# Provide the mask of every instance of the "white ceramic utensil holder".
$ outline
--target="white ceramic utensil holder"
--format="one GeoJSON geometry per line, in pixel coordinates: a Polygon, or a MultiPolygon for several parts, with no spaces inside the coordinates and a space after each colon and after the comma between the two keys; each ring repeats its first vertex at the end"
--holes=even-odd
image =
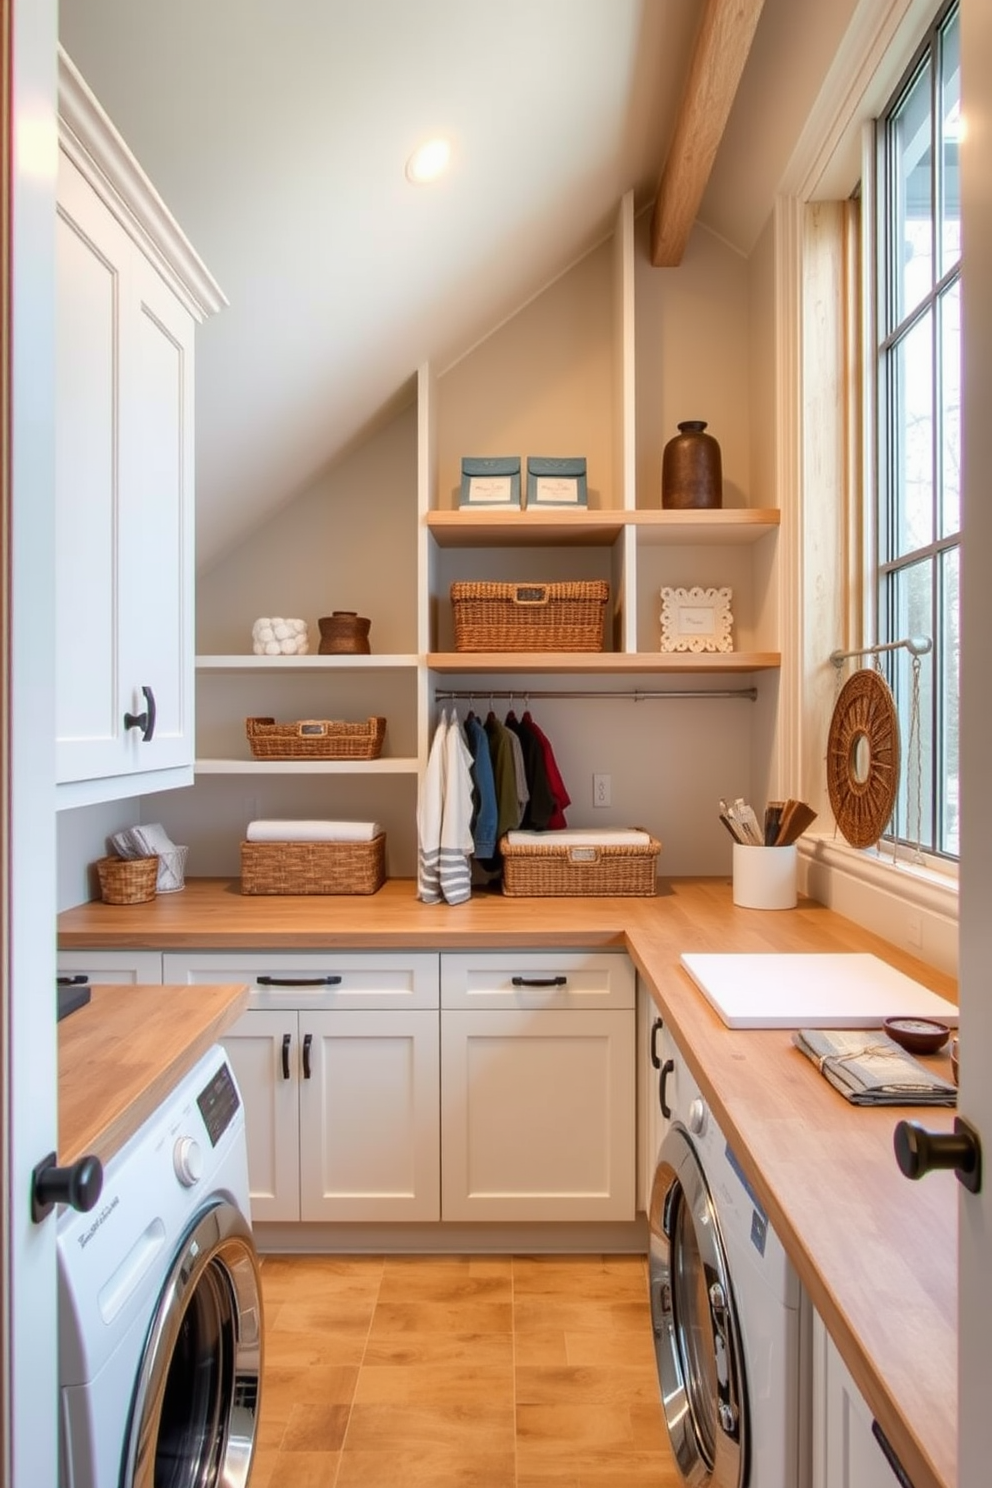
{"type": "Polygon", "coordinates": [[[797,904],[797,850],[795,845],[774,847],[749,846],[735,843],[733,847],[733,903],[740,907],[770,910],[792,909],[797,904]]]}

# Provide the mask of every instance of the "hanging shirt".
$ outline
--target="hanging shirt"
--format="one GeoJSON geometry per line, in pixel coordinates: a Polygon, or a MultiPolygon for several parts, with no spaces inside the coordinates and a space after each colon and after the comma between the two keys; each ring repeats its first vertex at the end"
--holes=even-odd
{"type": "Polygon", "coordinates": [[[474,714],[470,714],[466,722],[466,731],[472,759],[472,774],[478,797],[478,806],[473,825],[474,856],[478,859],[491,860],[496,852],[497,804],[494,775],[488,737],[479,718],[474,714]]]}
{"type": "Polygon", "coordinates": [[[439,903],[442,898],[440,878],[441,834],[445,783],[445,741],[448,729],[446,715],[443,711],[434,734],[424,775],[420,782],[417,807],[418,853],[417,898],[426,903],[439,903]]]}
{"type": "Polygon", "coordinates": [[[567,824],[564,812],[566,807],[572,803],[558,767],[550,741],[527,711],[520,722],[528,725],[533,732],[540,746],[550,788],[554,803],[547,824],[548,829],[555,830],[564,828],[567,824]]]}
{"type": "Polygon", "coordinates": [[[471,832],[472,800],[471,754],[457,719],[453,713],[444,742],[444,780],[439,862],[439,884],[445,902],[451,905],[462,903],[469,899],[471,891],[471,877],[469,859],[474,844],[471,832]]]}
{"type": "Polygon", "coordinates": [[[497,800],[497,843],[504,833],[518,824],[518,805],[512,753],[508,731],[491,711],[485,722],[485,731],[489,740],[497,800]]]}

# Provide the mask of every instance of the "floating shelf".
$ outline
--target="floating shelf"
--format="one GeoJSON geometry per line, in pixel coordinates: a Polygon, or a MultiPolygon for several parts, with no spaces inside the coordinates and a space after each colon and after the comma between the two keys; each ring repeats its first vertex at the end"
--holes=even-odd
{"type": "Polygon", "coordinates": [[[413,757],[388,757],[371,760],[322,760],[318,759],[276,760],[262,760],[238,758],[198,758],[194,765],[195,775],[288,775],[295,774],[318,775],[351,775],[362,774],[385,775],[417,775],[419,762],[413,757]]]}
{"type": "Polygon", "coordinates": [[[226,672],[299,671],[333,671],[416,668],[419,661],[417,654],[325,655],[315,653],[306,655],[261,656],[250,654],[215,655],[199,655],[194,659],[197,672],[220,671],[226,672]]]}
{"type": "Polygon", "coordinates": [[[443,652],[427,654],[426,663],[429,671],[446,674],[511,673],[547,674],[626,675],[638,673],[699,674],[742,673],[778,669],[781,664],[781,653],[775,652],[688,653],[550,652],[533,653],[443,652]]]}
{"type": "Polygon", "coordinates": [[[532,510],[497,512],[462,510],[428,512],[424,520],[438,546],[464,548],[476,547],[611,546],[626,528],[633,528],[643,542],[662,545],[729,545],[754,543],[780,526],[780,511],[772,508],[741,508],[702,511],[696,510],[586,510],[568,511],[532,510]]]}

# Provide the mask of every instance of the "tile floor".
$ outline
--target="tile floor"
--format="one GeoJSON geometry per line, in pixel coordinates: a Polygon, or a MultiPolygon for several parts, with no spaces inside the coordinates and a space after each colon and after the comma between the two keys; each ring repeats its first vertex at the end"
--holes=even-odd
{"type": "Polygon", "coordinates": [[[266,1257],[261,1265],[265,1314],[265,1358],[259,1446],[251,1488],[679,1488],[680,1481],[669,1451],[655,1372],[647,1297],[646,1260],[638,1256],[318,1257],[266,1257]]]}

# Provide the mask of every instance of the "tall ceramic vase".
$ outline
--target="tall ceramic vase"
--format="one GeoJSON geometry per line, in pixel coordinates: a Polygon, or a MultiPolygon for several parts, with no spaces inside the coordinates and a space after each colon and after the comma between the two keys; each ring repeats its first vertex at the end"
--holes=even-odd
{"type": "Polygon", "coordinates": [[[707,433],[705,421],[685,421],[678,424],[679,433],[664,446],[662,468],[662,507],[674,509],[707,509],[720,508],[722,504],[722,466],[720,446],[715,438],[707,433]]]}

